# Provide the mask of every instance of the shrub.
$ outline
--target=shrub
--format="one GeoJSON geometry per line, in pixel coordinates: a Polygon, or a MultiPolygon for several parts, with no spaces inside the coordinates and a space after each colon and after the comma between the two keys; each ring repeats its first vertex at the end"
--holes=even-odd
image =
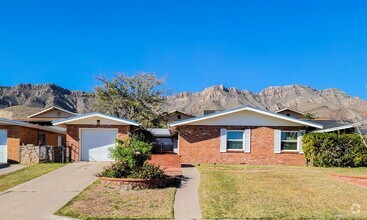
{"type": "Polygon", "coordinates": [[[131,178],[151,179],[153,179],[164,178],[165,176],[164,172],[159,166],[155,166],[151,164],[147,163],[146,163],[140,168],[142,169],[134,171],[128,176],[131,178]]]}
{"type": "Polygon", "coordinates": [[[126,163],[129,168],[133,170],[133,169],[137,169],[143,166],[146,160],[150,159],[151,157],[151,144],[137,139],[133,137],[132,138],[128,137],[124,138],[126,139],[121,140],[117,139],[117,145],[113,148],[110,149],[110,151],[112,158],[119,162],[123,162],[126,163]]]}
{"type": "Polygon", "coordinates": [[[104,177],[115,178],[120,178],[128,176],[130,172],[127,167],[125,163],[119,162],[117,162],[110,165],[111,166],[104,167],[103,171],[101,173],[100,172],[98,176],[104,177]]]}
{"type": "Polygon", "coordinates": [[[134,178],[151,179],[164,178],[165,176],[164,172],[159,166],[155,166],[151,164],[145,162],[151,158],[151,144],[138,139],[134,136],[128,137],[122,140],[116,139],[117,143],[115,147],[110,149],[110,155],[116,162],[109,166],[104,168],[104,170],[98,175],[102,177],[117,178],[134,178]]]}
{"type": "Polygon", "coordinates": [[[326,133],[309,133],[303,137],[303,149],[308,165],[320,167],[352,167],[367,166],[367,147],[363,144],[359,135],[355,134],[348,134],[326,133]]]}

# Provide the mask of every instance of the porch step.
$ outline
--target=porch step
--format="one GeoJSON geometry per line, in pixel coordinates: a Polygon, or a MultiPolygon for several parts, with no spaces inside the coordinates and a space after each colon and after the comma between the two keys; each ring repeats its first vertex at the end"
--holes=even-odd
{"type": "Polygon", "coordinates": [[[181,168],[165,168],[164,171],[166,175],[171,176],[180,176],[184,173],[183,172],[181,168]]]}

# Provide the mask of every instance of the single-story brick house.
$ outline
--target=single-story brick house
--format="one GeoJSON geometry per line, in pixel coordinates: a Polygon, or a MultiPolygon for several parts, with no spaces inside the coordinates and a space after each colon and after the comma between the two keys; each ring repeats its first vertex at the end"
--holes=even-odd
{"type": "Polygon", "coordinates": [[[305,158],[302,151],[302,136],[306,133],[318,129],[323,129],[322,125],[310,121],[306,121],[280,114],[247,106],[243,106],[237,108],[193,118],[174,122],[169,124],[169,129],[178,133],[177,153],[181,156],[183,163],[214,163],[237,164],[272,164],[305,165],[305,158]]]}
{"type": "Polygon", "coordinates": [[[112,116],[96,112],[84,114],[60,120],[53,122],[53,125],[66,128],[66,145],[71,147],[71,161],[109,161],[113,160],[109,156],[109,148],[115,144],[116,137],[121,138],[127,135],[132,130],[141,125],[134,121],[133,121],[112,116]]]}
{"type": "Polygon", "coordinates": [[[36,125],[13,120],[4,119],[0,119],[0,163],[8,163],[6,162],[15,163],[20,162],[20,145],[25,144],[41,145],[60,146],[62,145],[62,140],[65,139],[66,130],[64,129],[51,126],[40,126],[36,125]]]}

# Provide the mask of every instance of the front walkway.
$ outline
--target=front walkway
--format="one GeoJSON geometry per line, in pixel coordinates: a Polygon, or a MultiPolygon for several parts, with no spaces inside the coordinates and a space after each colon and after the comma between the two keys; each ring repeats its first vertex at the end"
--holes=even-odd
{"type": "Polygon", "coordinates": [[[4,220],[9,219],[36,219],[40,220],[45,219],[68,219],[61,217],[55,216],[52,214],[60,208],[81,191],[97,179],[93,174],[100,172],[104,166],[108,165],[108,163],[94,162],[82,162],[69,164],[52,172],[39,177],[30,181],[17,186],[4,192],[0,193],[0,219],[4,220]]]}
{"type": "Polygon", "coordinates": [[[18,164],[9,164],[11,165],[4,166],[0,166],[0,176],[6,174],[13,172],[14,172],[21,169],[26,167],[26,166],[18,164]]]}
{"type": "Polygon", "coordinates": [[[193,166],[187,165],[182,168],[183,172],[183,176],[182,185],[177,189],[175,197],[174,208],[174,215],[175,219],[201,219],[201,210],[199,205],[198,192],[199,185],[200,181],[200,174],[198,170],[193,166]]]}

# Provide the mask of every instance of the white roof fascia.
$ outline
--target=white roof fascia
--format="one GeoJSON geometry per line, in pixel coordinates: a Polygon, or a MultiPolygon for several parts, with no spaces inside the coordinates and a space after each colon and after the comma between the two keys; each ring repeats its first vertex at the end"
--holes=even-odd
{"type": "Polygon", "coordinates": [[[137,122],[125,119],[120,118],[113,116],[107,115],[100,113],[96,112],[94,113],[89,113],[72,117],[66,119],[58,120],[51,123],[54,125],[56,125],[67,124],[67,123],[79,120],[97,116],[103,118],[127,124],[136,126],[140,126],[141,125],[137,122]]]}
{"type": "Polygon", "coordinates": [[[56,109],[60,111],[62,111],[73,115],[77,115],[77,114],[66,110],[55,106],[51,106],[53,107],[50,107],[46,109],[31,115],[26,118],[31,118],[33,117],[41,114],[51,110],[56,109]]]}
{"type": "Polygon", "coordinates": [[[57,133],[66,134],[66,130],[59,129],[55,129],[49,126],[41,126],[27,123],[13,120],[9,120],[1,118],[0,119],[0,124],[3,124],[12,125],[25,127],[42,130],[53,132],[57,133]]]}

